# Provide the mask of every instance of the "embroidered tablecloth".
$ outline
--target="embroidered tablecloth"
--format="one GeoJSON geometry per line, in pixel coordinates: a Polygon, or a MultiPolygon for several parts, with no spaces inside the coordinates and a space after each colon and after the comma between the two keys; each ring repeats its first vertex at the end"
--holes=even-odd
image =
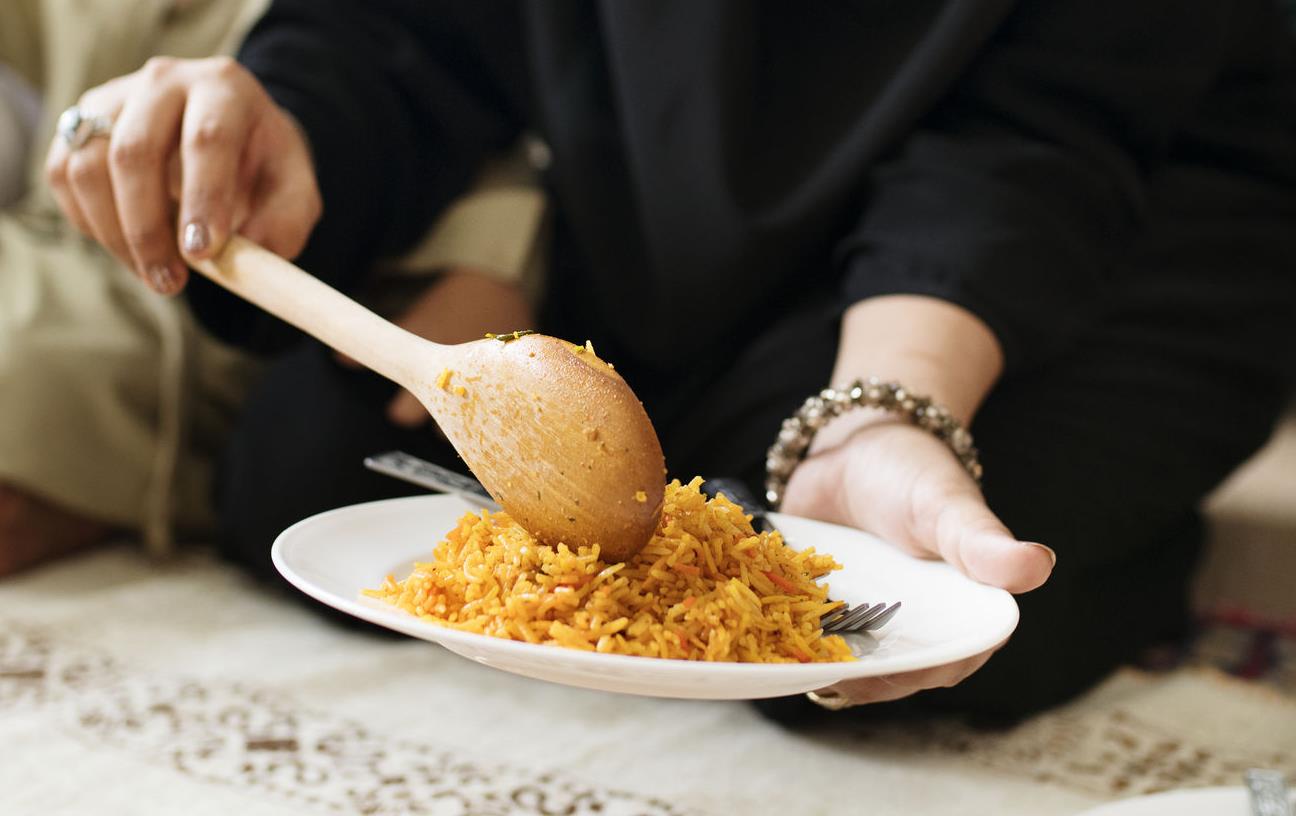
{"type": "Polygon", "coordinates": [[[1123,671],[1080,702],[1005,732],[984,733],[948,723],[861,727],[818,736],[785,732],[744,704],[655,700],[568,689],[489,670],[425,643],[344,630],[199,552],[161,567],[120,546],[0,583],[0,815],[146,816],[150,814],[388,814],[656,816],[670,814],[1074,814],[1108,799],[1164,788],[1235,783],[1245,766],[1266,765],[1296,772],[1296,702],[1279,692],[1196,668],[1155,675],[1123,671]]]}

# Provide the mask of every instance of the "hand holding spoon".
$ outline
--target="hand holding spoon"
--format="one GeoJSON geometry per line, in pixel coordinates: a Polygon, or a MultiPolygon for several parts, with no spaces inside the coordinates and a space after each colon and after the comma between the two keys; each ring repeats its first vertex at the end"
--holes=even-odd
{"type": "Polygon", "coordinates": [[[656,435],[643,407],[623,379],[590,351],[555,338],[536,334],[519,334],[455,345],[438,345],[395,326],[299,268],[251,242],[236,235],[215,259],[196,263],[196,269],[211,280],[406,388],[421,401],[477,478],[512,517],[543,542],[574,547],[599,544],[604,561],[623,561],[639,551],[655,531],[664,501],[664,458],[656,435]]]}

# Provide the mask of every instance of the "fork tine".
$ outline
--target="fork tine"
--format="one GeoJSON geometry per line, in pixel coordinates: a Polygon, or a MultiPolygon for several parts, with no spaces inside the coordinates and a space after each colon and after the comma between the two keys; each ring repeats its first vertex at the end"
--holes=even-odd
{"type": "Polygon", "coordinates": [[[842,610],[830,612],[821,618],[820,625],[821,630],[826,632],[846,615],[849,610],[849,606],[843,606],[842,610]]]}
{"type": "Polygon", "coordinates": [[[849,625],[851,629],[861,630],[869,628],[873,621],[886,611],[887,604],[883,603],[879,603],[868,610],[867,614],[860,615],[851,621],[849,625]]]}
{"type": "Polygon", "coordinates": [[[838,606],[821,616],[821,628],[834,624],[853,611],[848,603],[837,601],[838,606]]]}
{"type": "Polygon", "coordinates": [[[855,628],[860,625],[860,622],[865,621],[882,610],[886,604],[872,605],[865,603],[851,610],[822,628],[827,633],[855,628]]]}
{"type": "Polygon", "coordinates": [[[880,603],[875,605],[864,604],[844,615],[834,619],[822,627],[823,634],[833,634],[847,632],[860,632],[874,630],[884,625],[894,616],[901,606],[900,601],[893,604],[880,603]]]}
{"type": "Polygon", "coordinates": [[[887,623],[899,610],[902,604],[897,601],[868,622],[867,628],[872,629],[879,628],[887,623]]]}

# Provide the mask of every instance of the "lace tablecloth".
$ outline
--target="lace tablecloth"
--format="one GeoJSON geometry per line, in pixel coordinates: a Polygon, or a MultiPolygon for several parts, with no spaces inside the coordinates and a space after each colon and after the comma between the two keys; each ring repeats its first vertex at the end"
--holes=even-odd
{"type": "Polygon", "coordinates": [[[452,814],[465,816],[723,814],[1073,814],[1108,799],[1171,787],[1234,783],[1244,767],[1260,764],[1296,771],[1296,703],[1282,694],[1199,669],[1152,675],[1123,671],[1085,700],[1006,732],[986,734],[951,724],[869,727],[819,737],[786,733],[743,704],[653,700],[577,690],[531,681],[477,666],[429,644],[345,631],[201,554],[161,567],[123,546],[0,583],[0,815],[17,816],[192,814],[452,814]]]}

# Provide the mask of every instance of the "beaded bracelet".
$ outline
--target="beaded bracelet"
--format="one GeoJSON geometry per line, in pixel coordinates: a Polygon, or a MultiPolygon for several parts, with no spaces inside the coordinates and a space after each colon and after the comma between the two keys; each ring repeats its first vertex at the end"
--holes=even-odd
{"type": "Polygon", "coordinates": [[[817,431],[831,420],[854,408],[876,408],[897,414],[909,422],[932,433],[948,446],[972,478],[980,485],[982,470],[970,433],[941,406],[932,402],[929,397],[912,394],[896,382],[883,382],[875,378],[857,381],[844,388],[827,388],[808,398],[792,416],[784,420],[776,441],[768,450],[766,462],[766,499],[775,510],[779,508],[788,481],[794,469],[804,458],[817,431]]]}

